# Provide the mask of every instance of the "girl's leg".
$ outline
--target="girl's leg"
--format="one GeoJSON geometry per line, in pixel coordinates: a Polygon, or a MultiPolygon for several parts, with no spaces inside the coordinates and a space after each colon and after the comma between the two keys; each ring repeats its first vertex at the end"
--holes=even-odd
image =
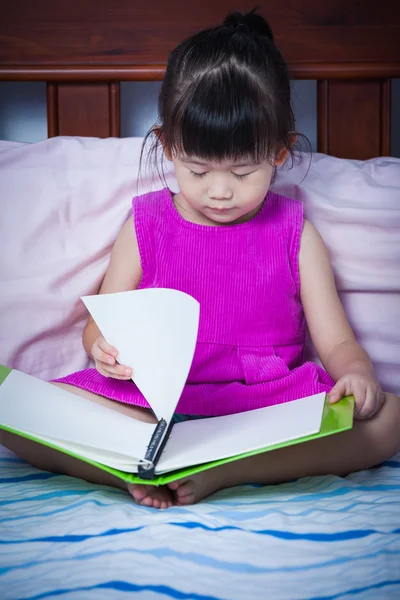
{"type": "MultiPolygon", "coordinates": [[[[81,461],[63,453],[0,429],[0,443],[32,465],[42,470],[54,472],[80,478],[93,483],[115,487],[128,490],[128,485],[118,478],[87,463],[81,461]]],[[[116,402],[70,385],[61,383],[54,384],[73,393],[86,398],[91,401],[101,404],[138,420],[149,422],[156,422],[155,418],[149,410],[116,402]]],[[[159,488],[144,485],[137,486],[138,490],[136,497],[143,504],[160,508],[166,508],[172,505],[172,493],[166,488],[159,488]]]]}
{"type": "Polygon", "coordinates": [[[390,458],[400,451],[400,399],[392,394],[386,394],[386,399],[380,411],[373,418],[366,420],[356,420],[352,430],[312,441],[257,455],[221,466],[169,485],[170,489],[174,492],[177,504],[191,504],[220,489],[247,483],[276,484],[306,476],[331,475],[344,476],[349,473],[373,467],[390,458]]]}

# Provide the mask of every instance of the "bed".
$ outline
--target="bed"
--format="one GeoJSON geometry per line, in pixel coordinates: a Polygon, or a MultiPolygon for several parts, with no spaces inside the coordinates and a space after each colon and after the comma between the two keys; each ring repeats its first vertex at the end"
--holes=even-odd
{"type": "MultiPolygon", "coordinates": [[[[332,476],[307,478],[277,486],[242,486],[220,492],[195,506],[161,511],[136,506],[124,492],[33,468],[0,446],[0,599],[11,600],[118,598],[131,594],[144,599],[246,600],[270,598],[274,600],[400,599],[400,454],[379,467],[342,478],[332,476]]],[[[68,3],[18,0],[0,6],[0,81],[47,81],[48,140],[37,144],[0,142],[1,257],[0,262],[0,361],[45,379],[62,375],[61,368],[78,369],[88,365],[79,341],[85,315],[78,296],[95,292],[104,273],[112,241],[128,213],[130,197],[137,191],[137,166],[141,139],[120,139],[120,82],[161,80],[168,52],[186,35],[222,19],[231,6],[229,2],[140,2],[72,0],[68,3]],[[93,224],[89,239],[84,238],[79,226],[88,220],[93,224]]],[[[259,2],[296,79],[317,79],[318,147],[306,179],[307,162],[278,179],[278,189],[303,200],[309,218],[317,224],[330,250],[339,290],[353,327],[371,355],[385,387],[400,394],[400,159],[391,158],[391,80],[400,77],[400,5],[390,2],[357,1],[275,0],[259,2]]],[[[236,8],[251,9],[254,3],[244,0],[236,8]]]]}

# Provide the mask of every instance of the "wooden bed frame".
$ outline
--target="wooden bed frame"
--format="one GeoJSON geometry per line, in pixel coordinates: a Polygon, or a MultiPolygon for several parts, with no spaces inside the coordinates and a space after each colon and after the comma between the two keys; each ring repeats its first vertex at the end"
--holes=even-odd
{"type": "Polygon", "coordinates": [[[395,0],[259,0],[149,0],[33,0],[2,0],[0,8],[0,81],[45,81],[47,85],[47,116],[49,137],[63,135],[108,137],[120,135],[120,81],[149,81],[162,79],[167,56],[178,42],[202,28],[218,24],[231,9],[246,11],[258,4],[261,13],[269,20],[278,45],[289,64],[293,79],[317,79],[318,133],[318,151],[341,157],[364,159],[379,155],[390,155],[391,79],[400,77],[400,2],[395,0]]]}

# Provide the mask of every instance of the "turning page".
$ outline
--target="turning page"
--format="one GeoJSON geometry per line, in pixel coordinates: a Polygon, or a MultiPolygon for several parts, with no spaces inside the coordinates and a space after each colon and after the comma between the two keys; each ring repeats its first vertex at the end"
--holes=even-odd
{"type": "Polygon", "coordinates": [[[171,289],[158,288],[82,297],[82,299],[106,340],[119,351],[117,361],[132,368],[133,374],[132,379],[140,390],[158,418],[170,422],[186,382],[193,358],[197,338],[199,319],[199,303],[190,295],[171,289]]]}

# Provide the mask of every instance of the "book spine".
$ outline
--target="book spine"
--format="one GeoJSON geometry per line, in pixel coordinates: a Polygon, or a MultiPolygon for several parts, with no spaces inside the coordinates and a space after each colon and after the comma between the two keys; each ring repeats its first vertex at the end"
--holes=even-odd
{"type": "Polygon", "coordinates": [[[169,425],[169,427],[166,420],[161,419],[158,423],[154,431],[149,444],[143,461],[139,464],[138,471],[138,475],[141,479],[148,480],[153,479],[155,475],[155,468],[168,439],[173,425],[172,420],[169,425]]]}

